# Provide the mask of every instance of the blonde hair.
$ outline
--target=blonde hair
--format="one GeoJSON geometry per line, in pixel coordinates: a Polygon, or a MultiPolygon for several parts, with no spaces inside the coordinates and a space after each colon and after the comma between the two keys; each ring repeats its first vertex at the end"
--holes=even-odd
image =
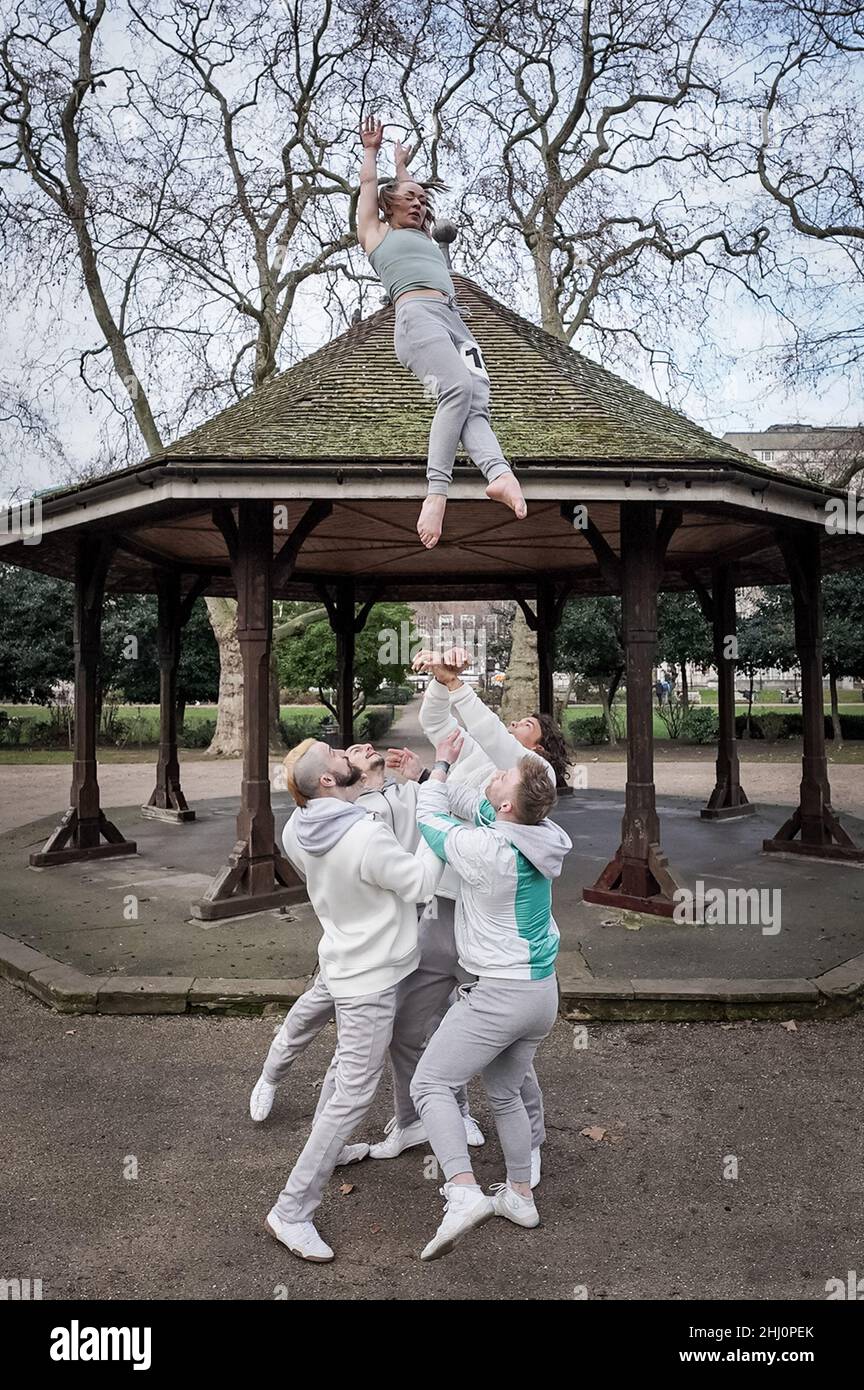
{"type": "Polygon", "coordinates": [[[389,222],[393,209],[393,199],[402,184],[409,182],[415,182],[427,192],[427,202],[425,216],[420,229],[429,235],[436,219],[433,205],[429,197],[430,189],[444,192],[449,191],[449,187],[437,178],[427,180],[417,179],[410,176],[402,179],[393,178],[385,181],[379,185],[378,198],[378,206],[385,219],[389,222]]]}
{"type": "Polygon", "coordinates": [[[307,797],[298,789],[294,779],[294,769],[297,763],[318,740],[310,737],[303,740],[288,752],[283,763],[287,788],[298,806],[303,807],[307,805],[307,797]]]}
{"type": "Polygon", "coordinates": [[[547,816],[557,802],[557,793],[551,782],[546,763],[537,758],[526,755],[520,759],[518,765],[521,779],[514,798],[515,805],[520,821],[524,824],[537,824],[547,816]]]}

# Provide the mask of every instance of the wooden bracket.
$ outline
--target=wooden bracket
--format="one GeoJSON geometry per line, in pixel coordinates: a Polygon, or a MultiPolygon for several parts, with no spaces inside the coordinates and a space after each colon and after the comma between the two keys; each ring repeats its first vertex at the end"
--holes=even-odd
{"type": "Polygon", "coordinates": [[[227,547],[232,568],[236,564],[239,551],[239,536],[237,524],[232,508],[225,505],[220,505],[212,509],[212,520],[222,534],[227,547]]]}
{"type": "Polygon", "coordinates": [[[275,588],[281,585],[291,577],[302,545],[315,528],[332,514],[332,502],[316,501],[309,506],[274,558],[272,573],[272,582],[275,588]]]}

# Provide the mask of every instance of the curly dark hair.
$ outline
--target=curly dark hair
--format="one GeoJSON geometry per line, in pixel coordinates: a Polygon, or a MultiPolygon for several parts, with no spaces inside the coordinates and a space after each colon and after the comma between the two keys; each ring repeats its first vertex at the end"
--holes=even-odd
{"type": "Polygon", "coordinates": [[[433,205],[429,195],[431,191],[449,192],[449,187],[438,178],[434,178],[426,180],[409,176],[408,180],[395,178],[387,179],[379,183],[378,196],[378,206],[385,219],[389,221],[393,208],[393,197],[399,189],[400,184],[408,181],[418,183],[427,192],[427,204],[425,217],[420,230],[430,234],[435,221],[435,214],[433,205]]]}
{"type": "Polygon", "coordinates": [[[541,729],[541,742],[536,749],[551,765],[555,773],[557,787],[568,786],[567,779],[568,766],[571,760],[571,752],[559,726],[550,715],[534,711],[533,717],[537,719],[541,729]]]}

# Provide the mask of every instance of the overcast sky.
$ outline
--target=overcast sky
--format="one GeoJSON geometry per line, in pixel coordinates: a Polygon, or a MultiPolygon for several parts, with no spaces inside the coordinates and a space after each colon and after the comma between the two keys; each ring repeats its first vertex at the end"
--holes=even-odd
{"type": "MultiPolygon", "coordinates": [[[[758,303],[733,281],[717,275],[710,290],[708,329],[695,340],[670,318],[668,339],[680,364],[692,363],[694,381],[668,379],[660,368],[654,374],[646,363],[618,370],[643,389],[675,406],[717,436],[729,430],[758,430],[780,421],[802,421],[819,425],[860,423],[862,416],[860,375],[824,374],[817,385],[781,383],[771,363],[791,330],[767,300],[758,303]]],[[[76,354],[83,347],[101,342],[86,299],[78,293],[75,276],[35,300],[19,268],[1,267],[13,307],[6,316],[0,348],[0,382],[27,390],[21,364],[34,352],[43,364],[57,363],[57,371],[49,370],[39,399],[75,470],[86,468],[98,452],[99,425],[106,417],[106,404],[90,395],[78,380],[76,354]]],[[[280,358],[281,367],[318,348],[331,337],[331,323],[322,308],[319,283],[311,279],[296,300],[292,332],[298,351],[292,354],[286,339],[280,358]]],[[[5,477],[0,463],[0,492],[20,482],[29,490],[58,482],[58,469],[52,459],[41,459],[1,424],[5,477]]],[[[811,241],[805,249],[809,274],[827,281],[840,266],[837,249],[811,241]]],[[[513,307],[536,322],[537,307],[530,283],[530,265],[526,264],[526,291],[513,307]]],[[[108,61],[126,59],[128,38],[116,27],[109,41],[108,61]]],[[[735,185],[729,196],[746,200],[756,191],[745,183],[735,185]]],[[[832,313],[854,315],[856,305],[834,302],[832,313]]],[[[447,195],[438,195],[436,210],[445,217],[450,212],[447,195]]],[[[453,269],[462,270],[459,239],[453,249],[453,269]]],[[[382,158],[383,168],[389,168],[389,143],[382,158]]],[[[582,340],[577,340],[578,350],[591,352],[582,340]]]]}

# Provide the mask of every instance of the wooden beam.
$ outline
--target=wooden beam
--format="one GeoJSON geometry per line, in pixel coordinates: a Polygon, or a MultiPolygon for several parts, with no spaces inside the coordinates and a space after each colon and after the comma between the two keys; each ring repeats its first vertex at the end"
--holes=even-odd
{"type": "Polygon", "coordinates": [[[239,556],[239,536],[237,523],[231,506],[220,505],[213,508],[211,514],[214,525],[219,529],[225,540],[232,568],[237,564],[239,556]]]}
{"type": "Polygon", "coordinates": [[[276,555],[273,562],[272,582],[276,588],[289,579],[294,569],[302,545],[315,528],[332,514],[332,503],[317,501],[310,505],[276,555]]]}

